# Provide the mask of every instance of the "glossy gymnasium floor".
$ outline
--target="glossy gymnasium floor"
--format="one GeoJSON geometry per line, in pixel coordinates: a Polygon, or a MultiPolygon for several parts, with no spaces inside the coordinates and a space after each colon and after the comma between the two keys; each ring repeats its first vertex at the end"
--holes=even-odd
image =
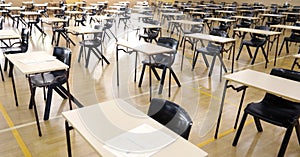
{"type": "MultiPolygon", "coordinates": [[[[177,57],[173,67],[182,85],[179,89],[173,80],[171,98],[167,95],[168,87],[166,83],[163,94],[159,95],[157,93],[159,82],[153,79],[153,97],[165,98],[181,105],[191,116],[194,121],[189,141],[206,151],[211,157],[218,156],[260,156],[269,157],[276,156],[286,129],[263,123],[264,132],[258,133],[251,117],[247,121],[237,147],[232,147],[231,145],[235,132],[233,126],[241,94],[228,89],[220,130],[220,135],[216,141],[213,137],[224,82],[220,80],[220,65],[217,60],[212,76],[208,77],[208,69],[199,55],[195,70],[191,70],[192,51],[189,46],[186,50],[182,71],[180,67],[183,47],[179,47],[177,57]]],[[[30,96],[28,84],[26,78],[19,70],[14,70],[20,107],[15,106],[13,96],[11,80],[5,71],[5,81],[0,83],[0,140],[0,156],[6,157],[27,156],[45,157],[62,156],[67,156],[64,122],[61,113],[69,110],[68,101],[61,98],[54,93],[51,109],[50,119],[46,121],[42,120],[45,105],[41,88],[37,91],[36,100],[43,136],[38,137],[33,111],[28,109],[28,105],[30,96]]],[[[149,106],[149,93],[148,76],[146,74],[141,89],[133,80],[135,55],[131,54],[121,53],[120,62],[120,86],[117,86],[116,81],[115,39],[105,38],[105,55],[111,63],[110,65],[104,64],[95,59],[91,59],[90,65],[86,69],[83,61],[77,62],[79,51],[78,44],[69,48],[73,51],[70,73],[71,92],[80,102],[86,106],[118,98],[124,99],[139,109],[146,113],[149,106]]],[[[235,62],[235,71],[246,69],[251,69],[267,73],[273,68],[275,45],[269,55],[270,62],[268,68],[264,68],[264,58],[260,52],[254,65],[249,65],[251,61],[244,48],[239,60],[235,62]]],[[[27,53],[34,51],[46,51],[51,53],[53,49],[51,42],[52,31],[50,25],[43,25],[48,36],[42,37],[40,32],[34,28],[30,41],[30,47],[27,53]]],[[[72,150],[74,157],[99,156],[83,138],[75,131],[71,131],[72,150]]],[[[276,67],[290,68],[293,60],[291,55],[297,53],[298,45],[290,44],[290,54],[286,54],[285,49],[278,59],[276,67]]],[[[124,25],[121,21],[120,26],[112,29],[118,38],[128,39],[132,41],[138,40],[136,32],[131,29],[124,30],[124,25]]],[[[285,156],[300,156],[300,150],[295,133],[293,133],[285,156]]],[[[264,92],[251,88],[246,92],[244,107],[248,102],[258,101],[263,97],[264,92]]],[[[224,61],[229,71],[231,66],[231,60],[227,60],[228,54],[224,54],[224,61]]],[[[166,29],[167,23],[163,23],[163,36],[170,36],[166,29]]],[[[4,29],[12,29],[10,20],[6,20],[4,29]]],[[[132,16],[129,28],[133,28],[137,20],[132,16]]],[[[82,39],[71,35],[76,44],[82,39]]],[[[144,55],[138,55],[138,63],[142,62],[144,55]]],[[[138,79],[141,69],[141,63],[138,67],[138,79]]],[[[60,46],[65,46],[65,41],[61,40],[60,46]]],[[[172,37],[179,39],[175,32],[172,37]]],[[[238,40],[236,51],[238,50],[240,41],[238,40]]],[[[1,63],[5,60],[2,56],[1,63]]],[[[289,35],[288,31],[283,35],[289,35]]],[[[205,32],[208,32],[206,27],[205,32]]]]}

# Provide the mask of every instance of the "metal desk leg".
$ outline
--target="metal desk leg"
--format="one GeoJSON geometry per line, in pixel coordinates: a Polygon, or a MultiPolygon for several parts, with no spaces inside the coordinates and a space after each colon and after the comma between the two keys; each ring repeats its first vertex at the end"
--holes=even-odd
{"type": "Polygon", "coordinates": [[[225,97],[227,88],[227,85],[229,81],[227,80],[226,80],[223,91],[223,93],[220,106],[219,115],[218,117],[216,129],[214,138],[217,139],[218,135],[219,128],[221,120],[222,113],[224,104],[225,97]]]}
{"type": "Polygon", "coordinates": [[[41,138],[42,135],[39,121],[38,114],[34,98],[35,94],[35,92],[32,86],[30,76],[28,76],[28,80],[30,88],[31,96],[31,100],[30,98],[31,102],[30,102],[31,104],[29,105],[33,105],[35,116],[36,121],[38,130],[38,133],[41,138]]]}
{"type": "MultiPolygon", "coordinates": [[[[11,73],[12,83],[14,95],[16,106],[18,106],[18,101],[16,89],[14,78],[13,73],[13,69],[11,73]]],[[[12,66],[11,68],[13,68],[12,66]]]]}
{"type": "Polygon", "coordinates": [[[276,66],[276,62],[278,53],[278,49],[279,39],[280,35],[278,35],[276,41],[277,39],[276,48],[275,55],[274,66],[276,66]]]}
{"type": "Polygon", "coordinates": [[[183,64],[184,56],[186,43],[186,38],[184,38],[184,42],[183,45],[184,43],[183,48],[182,55],[181,66],[181,70],[182,72],[183,64]]]}
{"type": "Polygon", "coordinates": [[[136,78],[137,70],[137,53],[136,51],[135,62],[135,69],[134,78],[134,82],[136,82],[136,78]]]}
{"type": "Polygon", "coordinates": [[[232,54],[232,64],[231,68],[232,66],[231,73],[235,72],[234,71],[234,64],[235,56],[235,52],[236,46],[235,48],[236,44],[236,41],[234,41],[233,45],[234,43],[232,54]]]}
{"type": "Polygon", "coordinates": [[[117,86],[119,86],[119,66],[118,59],[119,61],[118,56],[118,44],[116,47],[116,62],[117,66],[116,64],[117,68],[117,86]]]}
{"type": "Polygon", "coordinates": [[[149,69],[149,84],[150,96],[150,100],[151,102],[152,94],[152,83],[151,70],[151,56],[149,56],[149,64],[150,62],[149,66],[150,64],[149,69]]]}
{"type": "Polygon", "coordinates": [[[70,127],[67,121],[65,121],[65,125],[66,135],[67,145],[68,157],[72,157],[71,147],[70,134],[70,130],[74,129],[73,128],[71,125],[70,127]]]}

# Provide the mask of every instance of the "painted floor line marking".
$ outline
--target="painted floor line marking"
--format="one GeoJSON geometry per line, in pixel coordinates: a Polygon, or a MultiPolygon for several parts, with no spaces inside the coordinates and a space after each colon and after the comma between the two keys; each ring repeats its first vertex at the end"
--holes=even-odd
{"type": "MultiPolygon", "coordinates": [[[[209,139],[198,144],[197,145],[198,147],[202,147],[208,144],[209,144],[214,141],[216,140],[218,140],[213,137],[209,139]]],[[[228,130],[225,130],[227,131],[221,133],[218,135],[218,139],[223,137],[235,131],[237,129],[232,128],[228,130]]],[[[244,126],[246,126],[254,122],[254,120],[252,119],[247,121],[246,121],[244,126]]]]}
{"type": "MultiPolygon", "coordinates": [[[[15,138],[23,153],[25,157],[31,157],[31,154],[28,149],[22,138],[19,133],[16,129],[12,129],[14,130],[11,130],[15,138]]],[[[7,112],[3,106],[1,102],[0,104],[0,110],[2,113],[2,114],[10,128],[13,128],[14,126],[13,122],[12,121],[7,112]]]]}
{"type": "MultiPolygon", "coordinates": [[[[204,90],[193,88],[193,90],[197,91],[201,94],[203,94],[207,96],[212,97],[212,98],[220,101],[221,103],[221,98],[218,97],[211,94],[211,93],[203,91],[204,90]]],[[[227,104],[237,107],[240,106],[235,104],[230,103],[225,100],[224,104],[227,104]]]]}

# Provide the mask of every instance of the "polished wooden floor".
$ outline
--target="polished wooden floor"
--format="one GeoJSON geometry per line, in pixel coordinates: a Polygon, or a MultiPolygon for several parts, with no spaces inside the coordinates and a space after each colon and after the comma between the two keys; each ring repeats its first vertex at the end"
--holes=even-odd
{"type": "MultiPolygon", "coordinates": [[[[168,87],[166,83],[163,94],[159,95],[157,93],[159,82],[153,79],[153,97],[163,98],[174,101],[184,107],[191,116],[194,122],[189,141],[198,146],[212,156],[276,156],[286,129],[263,123],[264,130],[261,134],[257,132],[251,117],[250,116],[236,148],[231,146],[235,132],[233,126],[241,94],[228,89],[220,130],[220,137],[214,141],[213,136],[224,82],[220,80],[220,65],[217,60],[212,76],[208,77],[208,71],[200,55],[194,71],[191,70],[192,51],[188,48],[184,60],[183,69],[180,71],[180,66],[182,54],[182,48],[180,47],[173,67],[182,85],[179,89],[173,80],[171,98],[167,95],[168,87]]],[[[68,101],[61,98],[56,94],[54,95],[51,110],[50,118],[47,122],[42,120],[45,105],[41,88],[37,93],[36,98],[43,136],[38,136],[33,110],[28,109],[29,96],[29,88],[25,76],[15,68],[15,76],[19,103],[19,107],[15,106],[12,89],[11,80],[5,71],[5,81],[1,82],[0,89],[0,156],[10,157],[21,156],[67,156],[64,122],[61,113],[69,110],[68,101]]],[[[70,77],[71,92],[80,102],[86,106],[118,98],[124,99],[146,113],[149,106],[149,97],[148,76],[146,74],[141,89],[133,80],[135,55],[122,53],[120,60],[120,86],[116,85],[115,40],[106,38],[105,45],[105,55],[111,63],[102,65],[96,59],[92,59],[87,69],[84,65],[84,61],[78,62],[79,46],[70,46],[73,53],[70,77]]],[[[263,67],[265,62],[260,52],[254,65],[250,65],[251,60],[244,49],[240,59],[235,62],[235,72],[247,68],[267,73],[273,68],[275,46],[269,53],[270,62],[267,69],[263,67]]],[[[38,30],[33,30],[28,53],[32,51],[43,51],[52,52],[51,38],[52,34],[50,26],[44,26],[47,37],[42,37],[38,30]]],[[[99,156],[76,131],[71,131],[72,151],[74,156],[99,156]]],[[[285,49],[278,59],[276,67],[290,68],[293,60],[291,55],[297,53],[299,45],[290,44],[290,54],[286,54],[285,49]]],[[[294,132],[287,149],[286,156],[300,156],[300,149],[294,132]]],[[[123,29],[123,22],[120,27],[113,31],[121,38],[132,40],[137,40],[136,32],[123,29]]],[[[263,96],[264,92],[250,88],[247,92],[244,104],[255,101],[259,101],[263,96]]],[[[231,60],[227,60],[228,54],[224,54],[224,60],[227,67],[231,68],[231,60]]],[[[5,21],[5,29],[12,29],[10,21],[5,21]]],[[[76,43],[80,41],[79,37],[71,36],[76,43]]],[[[168,32],[164,28],[162,36],[169,36],[168,32]]],[[[138,80],[141,69],[141,64],[138,66],[138,80]]],[[[139,64],[144,56],[138,55],[139,64]]],[[[178,38],[175,33],[171,37],[178,38]]],[[[239,41],[235,49],[238,51],[239,41]]],[[[65,46],[64,40],[60,45],[65,46]]],[[[135,24],[132,20],[131,27],[135,24]]],[[[289,31],[284,33],[289,36],[289,31]]]]}

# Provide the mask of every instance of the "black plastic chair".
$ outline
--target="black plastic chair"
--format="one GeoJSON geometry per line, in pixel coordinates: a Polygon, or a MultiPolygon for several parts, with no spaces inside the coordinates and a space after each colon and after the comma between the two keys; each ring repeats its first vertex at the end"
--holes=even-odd
{"type": "Polygon", "coordinates": [[[58,46],[60,41],[60,37],[62,36],[66,41],[66,46],[69,47],[69,42],[71,42],[74,46],[75,44],[69,37],[67,33],[68,33],[66,28],[64,28],[69,26],[70,17],[69,16],[65,16],[64,18],[66,21],[61,25],[54,25],[52,28],[52,39],[51,44],[55,44],[53,45],[58,46]]]}
{"type": "Polygon", "coordinates": [[[67,9],[67,7],[66,6],[62,6],[61,9],[62,10],[60,10],[54,14],[52,15],[55,17],[59,18],[63,18],[65,16],[65,12],[67,9]]]}
{"type": "MultiPolygon", "coordinates": [[[[8,47],[1,48],[1,50],[3,53],[4,54],[8,54],[23,53],[27,52],[29,45],[29,29],[25,28],[22,28],[21,35],[21,41],[13,43],[13,44],[8,47]]],[[[6,71],[8,66],[8,61],[5,57],[4,71],[6,71]]],[[[9,76],[12,76],[13,64],[10,63],[10,67],[9,76]]]]}
{"type": "MultiPolygon", "coordinates": [[[[289,53],[289,42],[292,43],[292,42],[296,43],[300,43],[300,30],[293,30],[292,29],[291,34],[289,37],[285,37],[280,48],[278,55],[280,55],[283,48],[284,44],[286,44],[286,53],[289,53]]],[[[300,23],[297,23],[293,26],[297,26],[300,27],[300,23]]]]}
{"type": "MultiPolygon", "coordinates": [[[[79,57],[78,58],[78,62],[80,62],[81,57],[84,51],[85,53],[85,48],[88,48],[88,52],[84,54],[86,55],[86,63],[85,67],[87,68],[89,63],[91,52],[93,52],[96,57],[100,60],[102,59],[102,66],[103,64],[103,59],[107,64],[111,64],[110,63],[105,57],[103,54],[103,30],[102,32],[96,33],[94,34],[94,38],[92,39],[82,40],[84,41],[79,42],[80,47],[81,45],[79,57]],[[100,47],[100,50],[97,48],[100,47]]],[[[94,29],[100,30],[101,29],[102,29],[100,25],[95,25],[94,29]]]]}
{"type": "MultiPolygon", "coordinates": [[[[152,43],[153,39],[156,43],[157,41],[157,39],[161,31],[161,28],[150,28],[148,29],[144,29],[144,33],[143,34],[139,34],[139,39],[140,41],[143,37],[144,41],[152,43]]],[[[150,20],[147,21],[148,24],[156,25],[160,25],[160,22],[159,21],[150,19],[150,20]]]]}
{"type": "Polygon", "coordinates": [[[237,24],[236,25],[237,28],[250,28],[250,27],[252,23],[252,21],[248,19],[241,19],[241,22],[237,24]]]}
{"type": "MultiPolygon", "coordinates": [[[[298,20],[298,16],[297,15],[289,14],[288,14],[286,18],[285,23],[290,23],[292,25],[296,24],[297,20],[298,20]]],[[[297,12],[291,12],[294,13],[299,13],[297,12]]]]}
{"type": "Polygon", "coordinates": [[[155,120],[165,126],[179,135],[185,139],[188,140],[188,139],[193,122],[188,113],[181,107],[173,102],[171,102],[167,100],[157,98],[153,98],[151,101],[150,106],[148,111],[148,115],[155,120]]]}
{"type": "Polygon", "coordinates": [[[87,10],[83,11],[84,12],[80,15],[76,15],[75,18],[74,26],[79,26],[81,23],[82,26],[86,26],[84,22],[86,21],[87,17],[87,10]]]}
{"type": "Polygon", "coordinates": [[[160,37],[158,40],[157,44],[161,46],[167,47],[175,50],[174,51],[173,53],[164,54],[160,54],[153,56],[153,58],[151,61],[147,60],[142,61],[143,65],[141,74],[139,82],[138,87],[141,87],[142,82],[146,66],[149,66],[154,73],[157,79],[160,80],[160,85],[158,93],[161,94],[163,89],[165,77],[167,69],[169,69],[169,96],[170,98],[171,88],[171,74],[180,88],[181,86],[181,85],[174,71],[173,70],[172,66],[174,62],[177,51],[178,46],[179,42],[176,39],[168,37],[160,37]],[[155,68],[162,69],[162,74],[161,79],[155,69],[155,68]]]}
{"type": "Polygon", "coordinates": [[[124,24],[124,30],[127,28],[129,28],[128,23],[128,22],[131,23],[130,18],[131,18],[131,14],[129,13],[125,13],[124,15],[119,17],[118,28],[119,28],[121,20],[124,24]]]}
{"type": "MultiPolygon", "coordinates": [[[[257,34],[253,33],[252,35],[251,33],[251,39],[249,40],[243,40],[241,43],[238,54],[236,59],[237,61],[241,53],[242,49],[244,45],[247,47],[247,51],[249,55],[252,60],[251,64],[254,64],[256,57],[258,53],[258,50],[260,47],[265,58],[267,64],[268,60],[267,53],[265,52],[264,45],[266,44],[268,36],[267,36],[263,34],[257,34]],[[253,57],[250,48],[251,47],[256,47],[256,49],[253,57]]],[[[270,28],[266,26],[255,26],[255,29],[268,30],[270,30],[270,28]]]]}
{"type": "MultiPolygon", "coordinates": [[[[65,99],[69,98],[69,101],[70,109],[72,109],[70,95],[70,90],[68,81],[69,75],[69,71],[71,64],[71,54],[72,54],[70,49],[62,47],[54,47],[53,54],[57,59],[69,66],[69,70],[61,70],[45,73],[30,75],[31,87],[32,94],[33,94],[31,98],[34,98],[37,86],[38,87],[47,88],[47,92],[46,103],[44,114],[44,120],[48,120],[50,112],[52,97],[53,90],[54,90],[61,96],[65,99]],[[67,91],[65,91],[65,88],[61,85],[65,84],[66,82],[67,87],[67,91]]],[[[30,100],[30,103],[29,108],[31,109],[33,106],[32,100],[30,100]]]]}
{"type": "MultiPolygon", "coordinates": [[[[252,103],[248,104],[244,111],[244,114],[239,127],[237,131],[232,145],[235,146],[237,145],[238,141],[244,125],[247,118],[248,114],[253,116],[258,132],[262,132],[263,130],[261,125],[260,120],[273,124],[277,126],[283,127],[287,129],[282,142],[278,155],[279,157],[283,157],[285,153],[292,132],[294,127],[297,135],[299,144],[300,144],[300,129],[299,124],[300,108],[300,104],[274,95],[267,92],[262,101],[256,103],[252,103]]],[[[275,68],[271,70],[271,75],[272,75],[292,80],[300,82],[300,72],[284,69],[279,68],[275,68]]]]}
{"type": "Polygon", "coordinates": [[[28,18],[28,22],[27,22],[30,34],[29,32],[30,37],[32,33],[32,29],[34,25],[42,34],[43,32],[43,35],[46,35],[42,29],[38,24],[40,23],[41,19],[41,15],[42,15],[40,11],[37,13],[40,13],[40,15],[33,16],[29,16],[28,18]]]}
{"type": "MultiPolygon", "coordinates": [[[[230,22],[225,22],[221,21],[220,23],[219,21],[219,26],[213,27],[212,30],[218,30],[228,32],[230,27],[231,27],[232,23],[230,22]]],[[[225,16],[221,18],[227,19],[231,19],[230,18],[229,16],[225,16]]]]}
{"type": "Polygon", "coordinates": [[[282,18],[280,17],[270,17],[268,21],[267,20],[266,25],[270,27],[270,25],[277,25],[282,23],[282,18]]]}
{"type": "MultiPolygon", "coordinates": [[[[182,32],[183,34],[180,44],[181,47],[183,43],[186,38],[185,35],[189,34],[198,33],[202,33],[203,31],[203,25],[192,25],[190,29],[188,30],[183,30],[182,32]]],[[[199,22],[203,22],[204,24],[204,20],[200,19],[193,19],[193,21],[199,22]]],[[[192,43],[192,47],[193,47],[193,43],[191,39],[189,38],[187,38],[187,40],[191,45],[192,43]]]]}
{"type": "Polygon", "coordinates": [[[298,54],[292,56],[295,58],[292,65],[291,70],[294,70],[294,68],[296,65],[299,69],[300,67],[300,63],[298,61],[300,58],[299,53],[300,55],[300,48],[299,46],[298,53],[298,54]]]}
{"type": "MultiPolygon", "coordinates": [[[[211,42],[210,41],[206,47],[197,48],[194,53],[193,57],[193,61],[192,68],[193,70],[195,66],[197,61],[198,55],[200,53],[202,54],[204,61],[207,67],[209,67],[209,64],[207,59],[206,56],[207,55],[213,56],[213,57],[209,73],[209,76],[211,76],[214,66],[216,58],[218,57],[222,67],[226,73],[227,71],[226,67],[223,61],[222,52],[224,47],[216,43],[211,42]]],[[[228,37],[228,36],[227,32],[219,30],[212,30],[210,33],[210,35],[218,36],[223,37],[228,37]]]]}

